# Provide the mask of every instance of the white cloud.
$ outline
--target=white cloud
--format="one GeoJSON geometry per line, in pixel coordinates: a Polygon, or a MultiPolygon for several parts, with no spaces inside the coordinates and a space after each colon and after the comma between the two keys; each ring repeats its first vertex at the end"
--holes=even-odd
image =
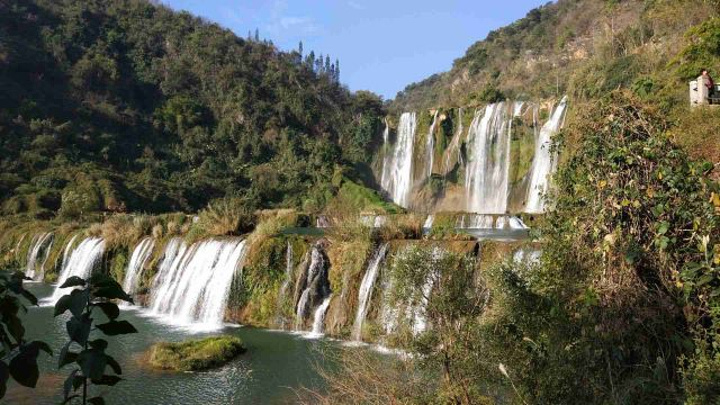
{"type": "Polygon", "coordinates": [[[347,2],[347,5],[352,8],[358,10],[363,10],[365,7],[361,4],[355,1],[351,1],[353,0],[347,2]]]}

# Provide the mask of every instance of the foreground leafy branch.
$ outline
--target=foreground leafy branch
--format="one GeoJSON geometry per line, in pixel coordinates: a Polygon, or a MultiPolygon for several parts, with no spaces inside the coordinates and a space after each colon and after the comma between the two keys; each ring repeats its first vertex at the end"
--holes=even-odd
{"type": "Polygon", "coordinates": [[[23,280],[30,280],[21,272],[8,272],[2,271],[0,275],[0,342],[2,346],[0,353],[0,399],[4,397],[10,377],[23,386],[35,388],[39,377],[39,371],[37,363],[37,358],[41,349],[52,356],[52,351],[46,342],[38,341],[26,342],[24,338],[25,334],[25,329],[18,315],[21,309],[24,313],[27,309],[19,297],[22,297],[33,305],[37,305],[38,300],[33,294],[23,288],[23,280]]]}
{"type": "Polygon", "coordinates": [[[60,298],[55,306],[55,317],[69,311],[72,315],[66,324],[70,340],[60,351],[58,367],[61,368],[69,364],[75,363],[76,367],[70,374],[64,384],[64,403],[68,403],[77,398],[82,398],[82,404],[104,404],[104,400],[99,396],[88,398],[88,379],[92,384],[113,386],[120,381],[121,367],[115,359],[105,353],[108,343],[105,339],[90,340],[91,333],[98,330],[108,336],[137,333],[135,327],[127,321],[117,321],[120,314],[119,306],[109,300],[117,299],[133,303],[132,299],[115,280],[105,275],[93,275],[88,281],[75,276],[69,278],[60,288],[76,287],[72,292],[60,298]],[[94,325],[92,316],[95,309],[102,311],[108,318],[109,322],[94,325]],[[114,374],[105,374],[107,367],[111,368],[114,374]],[[76,391],[82,386],[82,394],[70,394],[76,391]],[[79,346],[82,350],[78,352],[71,350],[79,346]]]}

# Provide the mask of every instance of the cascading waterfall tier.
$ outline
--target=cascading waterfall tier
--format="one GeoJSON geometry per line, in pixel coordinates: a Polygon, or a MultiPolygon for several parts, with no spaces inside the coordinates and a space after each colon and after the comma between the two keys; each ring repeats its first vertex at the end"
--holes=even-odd
{"type": "Polygon", "coordinates": [[[452,111],[438,109],[429,111],[433,118],[428,128],[417,124],[415,112],[406,112],[401,115],[394,141],[387,120],[383,138],[384,145],[381,158],[382,169],[377,173],[380,187],[392,201],[404,207],[426,212],[442,212],[463,211],[483,214],[542,213],[545,208],[541,197],[547,192],[549,176],[554,172],[555,164],[549,147],[553,136],[562,127],[568,100],[564,98],[556,106],[549,109],[546,122],[541,122],[539,118],[546,109],[547,103],[509,102],[493,103],[475,111],[469,125],[464,116],[469,113],[462,108],[452,111]],[[441,135],[435,133],[442,121],[444,135],[447,129],[453,128],[453,134],[446,147],[441,135]],[[445,177],[443,182],[425,182],[433,174],[445,177]],[[418,131],[427,136],[420,141],[416,140],[418,131]]]}
{"type": "Polygon", "coordinates": [[[324,299],[320,306],[319,305],[315,312],[312,330],[312,334],[318,336],[322,335],[324,332],[324,324],[325,316],[329,307],[332,298],[332,294],[324,299]]]}
{"type": "Polygon", "coordinates": [[[25,273],[27,277],[31,278],[36,281],[42,280],[44,276],[44,267],[49,255],[49,253],[53,243],[53,234],[48,232],[37,235],[33,238],[30,249],[28,253],[25,273]]]}
{"type": "Polygon", "coordinates": [[[310,263],[307,268],[307,272],[304,276],[304,282],[299,286],[302,291],[296,307],[295,330],[302,331],[305,323],[306,315],[313,306],[317,304],[318,299],[324,299],[328,297],[330,293],[327,281],[327,270],[324,256],[322,252],[320,243],[316,243],[311,250],[311,254],[310,263]]]}
{"type": "Polygon", "coordinates": [[[198,242],[189,247],[176,237],[170,241],[165,249],[164,256],[154,282],[150,308],[150,313],[163,317],[173,324],[190,327],[195,330],[210,330],[222,327],[227,303],[233,279],[237,271],[241,268],[245,253],[246,241],[236,238],[225,240],[207,240],[198,242]]]}
{"type": "Polygon", "coordinates": [[[287,293],[291,283],[293,275],[294,251],[291,243],[288,240],[286,251],[286,258],[285,279],[278,293],[276,304],[276,321],[282,329],[285,327],[285,319],[282,315],[282,309],[286,301],[287,293]]]}
{"type": "Polygon", "coordinates": [[[60,287],[68,278],[75,276],[86,279],[90,276],[94,268],[100,261],[104,252],[105,246],[105,240],[95,237],[90,237],[84,239],[68,256],[68,252],[74,242],[74,238],[69,242],[65,252],[66,256],[63,262],[63,267],[59,275],[57,285],[52,296],[47,300],[52,304],[56,303],[62,296],[69,293],[69,289],[60,287]]]}
{"type": "Polygon", "coordinates": [[[468,132],[468,138],[469,160],[466,166],[465,182],[467,211],[488,214],[501,214],[506,212],[509,190],[508,185],[510,154],[510,147],[512,128],[512,119],[520,114],[522,103],[515,103],[509,106],[502,102],[495,104],[488,105],[483,113],[477,112],[468,132]]]}
{"type": "Polygon", "coordinates": [[[382,188],[396,204],[407,207],[409,203],[409,196],[413,181],[413,148],[415,140],[416,124],[416,113],[403,113],[400,118],[396,141],[383,165],[382,174],[380,183],[382,188]]]}
{"type": "Polygon", "coordinates": [[[526,207],[526,212],[531,213],[540,213],[544,212],[545,205],[543,197],[547,191],[549,182],[548,177],[554,172],[555,164],[555,160],[550,150],[553,135],[558,131],[562,124],[567,106],[567,97],[564,97],[552,113],[550,118],[542,127],[540,131],[536,146],[532,169],[532,176],[530,182],[526,207]]]}
{"type": "Polygon", "coordinates": [[[123,286],[124,291],[130,295],[134,294],[137,288],[138,281],[142,275],[144,268],[151,256],[155,243],[153,239],[149,237],[142,240],[134,249],[127,267],[124,279],[123,286]]]}
{"type": "Polygon", "coordinates": [[[362,280],[358,294],[358,306],[351,336],[353,340],[360,341],[362,337],[362,327],[367,314],[372,297],[373,290],[381,265],[387,253],[389,244],[385,243],[379,247],[369,264],[368,268],[362,280]]]}

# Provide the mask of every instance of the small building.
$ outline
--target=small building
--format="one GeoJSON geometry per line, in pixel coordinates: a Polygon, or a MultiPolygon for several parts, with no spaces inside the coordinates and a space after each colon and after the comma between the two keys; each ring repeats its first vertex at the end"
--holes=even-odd
{"type": "Polygon", "coordinates": [[[694,80],[689,82],[690,101],[691,107],[694,107],[702,105],[720,105],[720,98],[717,96],[720,95],[720,85],[717,85],[714,96],[711,98],[709,93],[709,89],[705,86],[701,84],[700,80],[694,80]]]}

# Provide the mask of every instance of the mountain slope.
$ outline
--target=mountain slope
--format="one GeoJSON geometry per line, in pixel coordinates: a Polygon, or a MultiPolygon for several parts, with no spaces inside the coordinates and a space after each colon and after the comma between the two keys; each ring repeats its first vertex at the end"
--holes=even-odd
{"type": "Polygon", "coordinates": [[[693,68],[676,72],[677,64],[670,63],[688,43],[684,34],[689,28],[718,14],[718,0],[690,0],[681,2],[669,0],[618,0],[608,1],[586,0],[560,0],[529,12],[526,17],[508,26],[489,33],[487,38],[470,46],[465,55],[455,61],[450,71],[434,75],[418,83],[411,84],[398,94],[393,105],[395,110],[471,105],[498,100],[506,97],[514,99],[540,99],[566,94],[586,99],[595,98],[619,87],[630,88],[642,77],[662,73],[669,73],[662,78],[668,85],[678,86],[670,91],[674,97],[685,96],[687,86],[684,81],[699,74],[693,68]]]}
{"type": "Polygon", "coordinates": [[[330,180],[337,170],[366,160],[366,151],[379,127],[383,113],[380,99],[369,93],[354,95],[339,84],[334,74],[308,66],[297,52],[281,53],[269,42],[237,38],[232,32],[198,18],[142,0],[99,1],[61,0],[10,1],[0,3],[0,151],[0,203],[4,214],[28,212],[47,217],[57,211],[70,216],[95,211],[144,211],[197,210],[216,198],[239,197],[252,206],[321,206],[336,191],[330,180]]]}

